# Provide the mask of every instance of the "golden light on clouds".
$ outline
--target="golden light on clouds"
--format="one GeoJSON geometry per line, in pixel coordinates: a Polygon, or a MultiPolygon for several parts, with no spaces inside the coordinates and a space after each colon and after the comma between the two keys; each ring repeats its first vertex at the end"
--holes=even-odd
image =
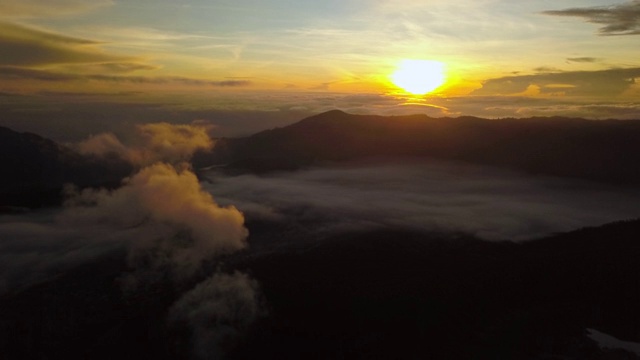
{"type": "Polygon", "coordinates": [[[409,93],[416,95],[422,95],[433,91],[443,85],[446,80],[443,63],[438,61],[430,60],[415,60],[405,59],[400,62],[395,72],[391,74],[390,78],[393,84],[409,93]]]}

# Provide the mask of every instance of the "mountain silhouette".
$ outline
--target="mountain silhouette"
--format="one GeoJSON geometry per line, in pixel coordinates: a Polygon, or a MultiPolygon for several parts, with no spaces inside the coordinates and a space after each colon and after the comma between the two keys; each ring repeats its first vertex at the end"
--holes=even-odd
{"type": "Polygon", "coordinates": [[[640,122],[611,120],[598,121],[560,117],[492,120],[473,117],[434,118],[423,115],[395,116],[354,115],[335,110],[307,118],[289,126],[267,130],[245,138],[220,139],[212,153],[196,157],[197,165],[225,164],[229,171],[265,172],[279,170],[293,170],[307,165],[371,157],[419,157],[461,161],[503,167],[538,174],[571,177],[622,184],[640,184],[640,141],[640,122]]]}
{"type": "Polygon", "coordinates": [[[20,133],[4,127],[0,127],[0,164],[4,168],[3,175],[0,179],[0,206],[21,206],[34,207],[59,204],[62,197],[61,192],[64,185],[70,183],[80,187],[96,186],[113,186],[119,184],[120,180],[131,172],[131,166],[117,158],[100,158],[84,156],[67,147],[32,133],[20,133]]]}

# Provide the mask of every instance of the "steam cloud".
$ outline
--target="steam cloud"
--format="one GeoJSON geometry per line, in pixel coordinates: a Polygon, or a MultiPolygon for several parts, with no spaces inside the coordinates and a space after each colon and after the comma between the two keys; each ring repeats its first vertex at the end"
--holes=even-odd
{"type": "Polygon", "coordinates": [[[196,270],[204,260],[219,254],[233,252],[246,246],[245,240],[248,234],[243,225],[243,215],[232,206],[224,208],[218,206],[210,194],[201,190],[197,176],[187,169],[177,170],[171,165],[159,163],[143,169],[125,182],[121,188],[111,191],[90,189],[73,193],[67,203],[68,207],[58,220],[62,225],[79,228],[107,227],[120,233],[126,238],[130,238],[130,264],[135,267],[144,259],[144,263],[154,269],[169,268],[180,274],[189,274],[196,270]]]}
{"type": "Polygon", "coordinates": [[[182,296],[170,309],[169,321],[175,325],[186,325],[191,329],[192,341],[195,356],[200,359],[220,359],[227,350],[223,345],[232,346],[235,339],[245,331],[247,327],[259,317],[265,314],[263,309],[260,305],[258,283],[247,275],[239,272],[231,274],[216,274],[199,284],[192,290],[182,296]]]}
{"type": "Polygon", "coordinates": [[[213,142],[210,138],[205,127],[186,125],[177,125],[166,123],[150,123],[136,126],[136,135],[133,140],[133,144],[126,146],[112,133],[105,133],[93,136],[77,144],[76,147],[81,154],[100,156],[115,155],[127,160],[135,165],[144,166],[160,161],[176,164],[190,159],[197,150],[212,148],[213,142]]]}
{"type": "Polygon", "coordinates": [[[196,176],[187,168],[177,169],[168,164],[158,163],[143,169],[125,182],[121,188],[112,191],[88,189],[81,191],[69,189],[69,198],[64,209],[55,213],[39,214],[38,218],[23,216],[5,218],[0,224],[0,246],[2,250],[1,261],[0,292],[8,291],[43,279],[52,274],[119,248],[128,248],[130,266],[134,272],[128,277],[129,285],[134,286],[146,281],[151,281],[149,277],[169,274],[178,278],[188,277],[206,260],[221,254],[233,252],[245,247],[248,232],[244,225],[244,215],[233,206],[220,207],[209,193],[203,191],[196,176]]]}

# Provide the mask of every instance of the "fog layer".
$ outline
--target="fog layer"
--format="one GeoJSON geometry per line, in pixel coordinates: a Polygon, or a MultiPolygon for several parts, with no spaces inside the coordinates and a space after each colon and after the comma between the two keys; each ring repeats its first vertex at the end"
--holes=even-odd
{"type": "Polygon", "coordinates": [[[640,192],[632,189],[623,189],[577,180],[534,176],[467,164],[435,161],[396,162],[389,160],[349,164],[326,168],[317,168],[299,172],[260,176],[251,175],[225,176],[210,171],[207,175],[211,182],[203,186],[222,204],[234,204],[249,218],[274,221],[301,222],[320,231],[335,231],[386,227],[418,230],[466,232],[488,240],[526,240],[551,234],[640,216],[640,192]]]}

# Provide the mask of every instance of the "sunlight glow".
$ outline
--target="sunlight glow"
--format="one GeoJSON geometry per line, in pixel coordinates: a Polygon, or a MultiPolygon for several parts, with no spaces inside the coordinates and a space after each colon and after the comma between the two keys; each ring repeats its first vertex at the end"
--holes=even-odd
{"type": "Polygon", "coordinates": [[[397,86],[414,95],[422,95],[431,92],[444,84],[445,80],[444,68],[444,64],[440,62],[432,60],[410,60],[406,59],[401,61],[396,71],[390,77],[391,81],[397,86]]]}

